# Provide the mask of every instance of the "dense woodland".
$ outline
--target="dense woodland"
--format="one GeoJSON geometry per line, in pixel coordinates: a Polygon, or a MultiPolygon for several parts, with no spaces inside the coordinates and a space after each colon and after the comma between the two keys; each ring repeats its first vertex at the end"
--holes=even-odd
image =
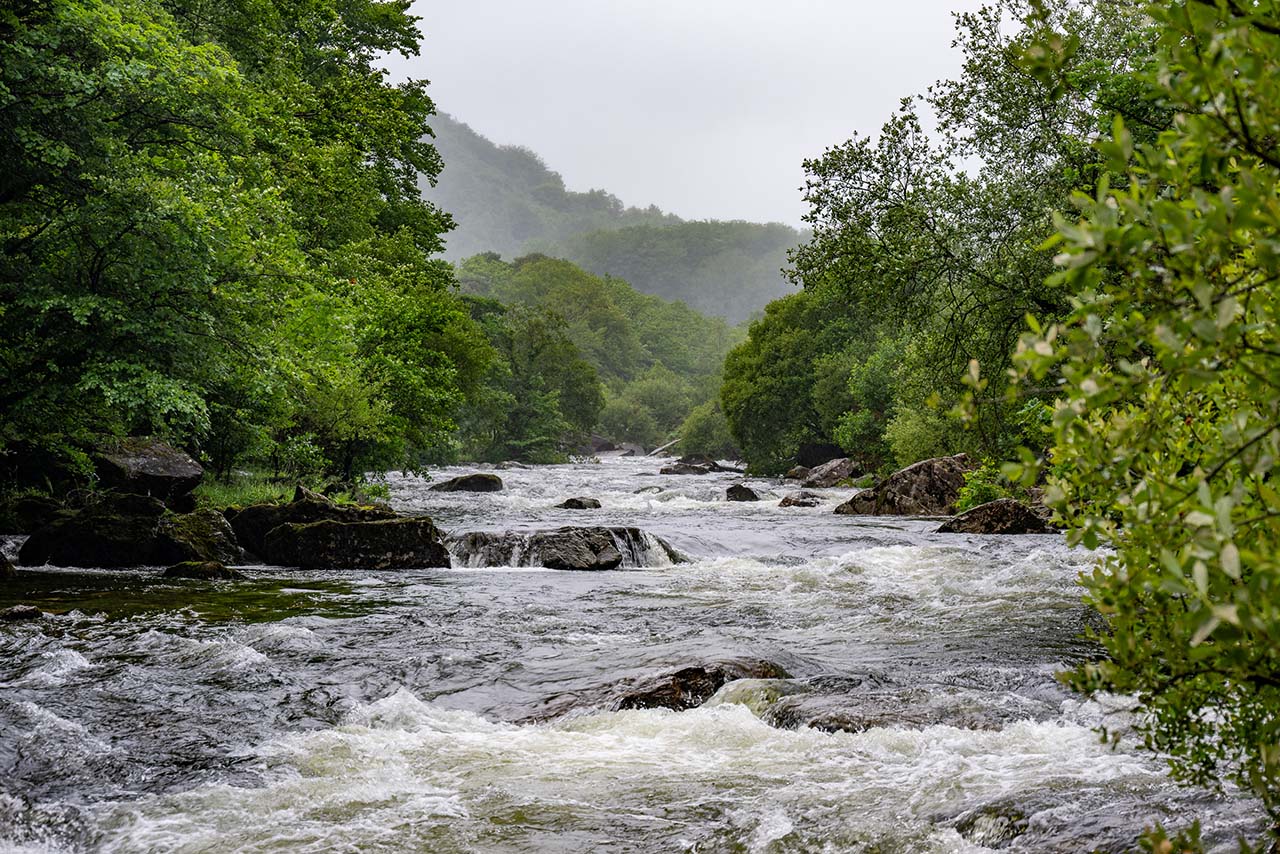
{"type": "Polygon", "coordinates": [[[1280,6],[1270,0],[1044,4],[1007,0],[956,19],[962,73],[904,101],[879,132],[836,144],[807,164],[810,235],[738,223],[681,223],[655,210],[627,210],[606,193],[573,194],[529,152],[477,143],[454,161],[432,143],[433,105],[422,83],[391,84],[375,62],[382,52],[416,53],[420,37],[407,2],[67,0],[10,4],[0,14],[0,443],[7,488],[32,487],[32,471],[85,482],[88,451],[112,436],[159,433],[193,451],[221,476],[242,468],[346,478],[456,458],[562,460],[593,432],[649,444],[682,435],[687,450],[740,451],[756,473],[779,473],[806,443],[839,444],[872,470],[965,450],[989,461],[985,475],[1005,490],[1039,487],[1076,543],[1110,546],[1085,593],[1110,626],[1099,638],[1110,656],[1067,675],[1076,688],[1133,695],[1148,713],[1134,725],[1180,779],[1216,786],[1229,779],[1257,796],[1280,828],[1280,497],[1272,475],[1280,459],[1280,81],[1280,6]],[[694,309],[743,320],[784,290],[756,274],[791,243],[790,276],[800,289],[769,304],[745,334],[694,309]],[[490,186],[509,187],[511,202],[484,205],[494,219],[451,245],[456,268],[442,257],[452,225],[485,216],[460,200],[490,186]],[[444,166],[459,174],[452,195],[421,196],[444,166]]]}

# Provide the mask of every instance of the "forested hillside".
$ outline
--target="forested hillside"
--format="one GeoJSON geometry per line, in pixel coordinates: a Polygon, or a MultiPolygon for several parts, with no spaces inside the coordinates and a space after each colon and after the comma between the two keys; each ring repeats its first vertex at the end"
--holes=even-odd
{"type": "Polygon", "coordinates": [[[457,120],[441,114],[431,120],[435,144],[447,164],[435,186],[423,180],[424,196],[453,216],[459,226],[447,237],[445,257],[455,261],[487,251],[510,258],[533,252],[569,259],[591,272],[624,278],[639,291],[681,301],[700,311],[738,323],[757,314],[768,301],[792,290],[780,272],[786,265],[786,253],[804,238],[804,234],[786,225],[733,222],[686,222],[655,207],[630,208],[604,190],[567,191],[563,179],[530,150],[515,146],[498,146],[457,120]]]}

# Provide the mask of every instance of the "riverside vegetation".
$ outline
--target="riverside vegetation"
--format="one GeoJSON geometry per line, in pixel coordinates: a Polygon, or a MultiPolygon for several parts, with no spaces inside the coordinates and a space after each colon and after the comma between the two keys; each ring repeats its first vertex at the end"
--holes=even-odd
{"type": "MultiPolygon", "coordinates": [[[[877,135],[855,137],[807,163],[810,233],[789,235],[767,226],[679,223],[658,211],[625,210],[608,194],[570,194],[522,152],[471,148],[521,163],[545,227],[472,244],[481,254],[442,261],[452,216],[422,197],[445,165],[432,141],[433,105],[422,82],[390,83],[374,62],[381,52],[417,53],[419,34],[406,2],[203,3],[186,0],[66,0],[12,5],[0,13],[0,241],[0,457],[6,489],[69,489],[91,478],[91,450],[123,436],[160,435],[194,452],[223,480],[242,468],[343,481],[461,459],[561,461],[599,432],[649,446],[679,436],[686,451],[742,456],[756,475],[782,474],[810,448],[846,449],[864,471],[884,470],[961,452],[978,461],[955,509],[1008,495],[1042,494],[1074,544],[1108,549],[1084,580],[1086,600],[1107,619],[1096,637],[1107,657],[1078,664],[1064,679],[1084,694],[1120,693],[1138,704],[1137,735],[1185,782],[1249,791],[1280,834],[1280,495],[1272,475],[1280,460],[1280,245],[1280,3],[1201,0],[1149,3],[1003,1],[956,18],[962,73],[904,101],[877,135]],[[727,259],[749,254],[751,266],[794,237],[788,275],[800,290],[769,303],[745,331],[699,313],[723,298],[727,259]],[[720,245],[705,264],[679,246],[720,245]]],[[[743,300],[724,316],[739,322],[772,290],[743,269],[743,300]]],[[[1194,827],[1170,838],[1156,829],[1141,843],[1152,851],[1195,850],[1194,827]]]]}

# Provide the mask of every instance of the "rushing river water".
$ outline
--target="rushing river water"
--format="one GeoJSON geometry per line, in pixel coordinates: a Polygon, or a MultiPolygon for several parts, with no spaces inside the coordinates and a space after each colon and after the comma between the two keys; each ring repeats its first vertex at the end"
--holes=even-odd
{"type": "Polygon", "coordinates": [[[689,561],[673,564],[657,549],[646,566],[601,573],[558,572],[535,567],[336,573],[249,568],[250,582],[162,583],[153,571],[31,572],[0,588],[0,606],[31,601],[56,616],[0,628],[0,851],[221,852],[1074,852],[1126,850],[1143,825],[1201,820],[1212,843],[1226,852],[1257,816],[1246,802],[1172,786],[1157,758],[1100,743],[1095,726],[1125,727],[1124,703],[1085,703],[1056,684],[1054,671],[1098,653],[1079,636],[1088,620],[1073,579],[1092,558],[1055,538],[935,535],[936,520],[838,517],[830,512],[849,492],[831,489],[816,509],[777,507],[790,485],[752,480],[765,501],[725,503],[734,475],[660,476],[655,459],[612,459],[599,463],[501,471],[507,490],[494,494],[436,493],[419,477],[391,480],[396,508],[427,513],[449,532],[546,529],[571,524],[634,525],[663,538],[689,561]],[[695,664],[745,658],[773,661],[792,678],[730,682],[707,704],[688,711],[609,709],[610,686],[695,664]],[[566,511],[553,506],[571,495],[599,498],[600,510],[566,511]]]}

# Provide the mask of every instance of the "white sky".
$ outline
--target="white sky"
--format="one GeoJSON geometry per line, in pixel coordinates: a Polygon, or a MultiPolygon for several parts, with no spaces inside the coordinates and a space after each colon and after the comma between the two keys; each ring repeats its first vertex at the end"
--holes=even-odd
{"type": "Polygon", "coordinates": [[[654,204],[687,218],[741,219],[798,223],[804,211],[802,162],[858,132],[874,133],[904,96],[921,92],[931,81],[958,73],[961,55],[950,47],[953,34],[952,10],[977,8],[981,0],[789,0],[539,0],[417,0],[414,6],[425,35],[421,57],[388,62],[394,74],[426,77],[437,106],[496,142],[524,145],[539,153],[576,190],[605,188],[630,205],[654,204]]]}

